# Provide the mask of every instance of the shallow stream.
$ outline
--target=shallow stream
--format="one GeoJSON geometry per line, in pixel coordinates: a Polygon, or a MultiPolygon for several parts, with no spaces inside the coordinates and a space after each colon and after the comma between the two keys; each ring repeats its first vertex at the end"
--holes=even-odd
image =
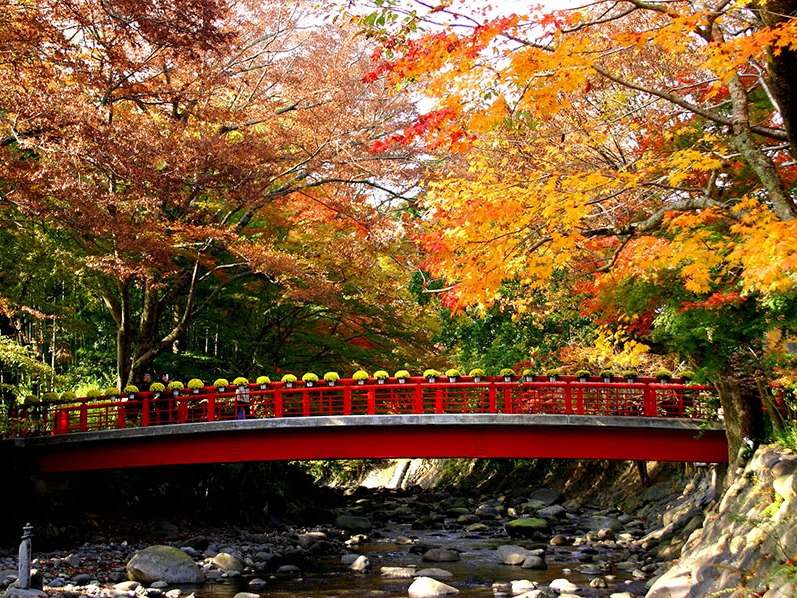
{"type": "Polygon", "coordinates": [[[585,575],[575,570],[586,560],[620,562],[624,557],[625,549],[600,546],[587,548],[583,546],[546,546],[540,543],[506,538],[487,537],[463,532],[434,530],[426,531],[412,530],[409,525],[393,525],[382,531],[385,539],[376,539],[355,547],[351,551],[366,555],[372,564],[367,573],[355,573],[341,563],[339,558],[325,558],[313,562],[312,573],[309,567],[294,575],[274,575],[266,577],[267,588],[248,590],[246,577],[207,584],[194,590],[199,598],[230,598],[240,591],[251,591],[265,597],[284,598],[308,597],[329,598],[336,596],[356,598],[405,596],[413,578],[385,578],[380,573],[381,567],[414,567],[418,570],[431,567],[444,569],[452,573],[452,578],[440,580],[457,588],[460,596],[470,598],[496,596],[492,583],[526,579],[540,583],[542,590],[554,579],[565,578],[579,586],[578,597],[608,597],[613,593],[628,592],[633,596],[645,596],[645,580],[634,579],[629,572],[614,568],[605,575],[585,575]],[[502,544],[514,544],[530,548],[546,547],[546,570],[531,570],[499,563],[495,549],[502,544]],[[420,554],[410,552],[411,546],[419,544],[440,548],[457,549],[461,560],[454,562],[423,562],[420,554]],[[608,588],[591,588],[588,583],[598,576],[606,580],[608,588]],[[413,544],[408,544],[406,539],[412,539],[413,544]]]}

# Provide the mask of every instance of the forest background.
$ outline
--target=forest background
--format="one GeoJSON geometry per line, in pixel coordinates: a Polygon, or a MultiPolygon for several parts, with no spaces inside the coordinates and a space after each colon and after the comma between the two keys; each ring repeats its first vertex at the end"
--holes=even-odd
{"type": "Polygon", "coordinates": [[[145,372],[181,378],[314,372],[439,367],[603,369],[694,369],[717,388],[732,443],[764,436],[772,383],[792,390],[794,365],[787,342],[795,327],[797,60],[797,4],[794,0],[686,2],[611,1],[556,12],[513,2],[514,15],[466,4],[378,0],[327,7],[291,2],[41,0],[11,3],[0,19],[0,236],[0,381],[6,404],[50,391],[139,382],[145,372]]]}

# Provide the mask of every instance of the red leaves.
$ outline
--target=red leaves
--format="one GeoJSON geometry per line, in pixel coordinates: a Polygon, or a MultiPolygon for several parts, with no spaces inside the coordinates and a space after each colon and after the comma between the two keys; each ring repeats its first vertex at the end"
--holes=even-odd
{"type": "Polygon", "coordinates": [[[682,311],[687,311],[694,309],[718,310],[729,305],[738,305],[746,301],[746,298],[741,296],[739,292],[731,292],[727,293],[719,292],[715,292],[703,301],[695,302],[685,302],[680,305],[682,311]]]}
{"type": "MultiPolygon", "coordinates": [[[[430,112],[420,116],[414,124],[404,129],[403,132],[388,136],[373,143],[368,149],[374,153],[380,153],[388,150],[396,146],[407,146],[416,139],[429,133],[441,130],[444,124],[448,121],[452,121],[456,119],[456,113],[453,109],[447,108],[430,112]]],[[[452,140],[456,141],[462,137],[463,133],[456,137],[456,132],[452,134],[452,140]]]]}

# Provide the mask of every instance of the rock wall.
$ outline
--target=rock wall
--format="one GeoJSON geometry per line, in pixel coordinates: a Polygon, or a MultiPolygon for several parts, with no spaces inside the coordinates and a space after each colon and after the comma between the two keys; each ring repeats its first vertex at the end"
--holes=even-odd
{"type": "Polygon", "coordinates": [[[780,598],[794,598],[797,594],[797,527],[794,522],[797,511],[797,455],[777,446],[763,446],[756,451],[743,468],[734,473],[733,481],[718,501],[712,502],[712,483],[697,480],[662,516],[662,527],[646,537],[650,549],[671,551],[689,534],[674,565],[651,583],[647,598],[703,598],[709,596],[780,598]],[[709,507],[704,513],[702,509],[707,503],[709,507]]]}

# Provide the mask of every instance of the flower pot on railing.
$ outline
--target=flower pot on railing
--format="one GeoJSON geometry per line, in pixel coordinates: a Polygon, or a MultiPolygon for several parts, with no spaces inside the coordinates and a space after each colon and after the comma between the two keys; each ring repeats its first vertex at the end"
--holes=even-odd
{"type": "Polygon", "coordinates": [[[576,372],[576,376],[578,377],[579,381],[583,383],[588,381],[589,377],[591,376],[591,372],[587,370],[580,370],[576,372]]]}
{"type": "Polygon", "coordinates": [[[375,372],[374,373],[373,377],[376,379],[378,384],[385,384],[385,383],[389,376],[388,372],[383,370],[379,370],[375,372]]]}
{"type": "Polygon", "coordinates": [[[139,390],[136,386],[132,385],[128,385],[123,389],[123,393],[126,394],[129,400],[134,400],[139,390]]]}
{"type": "Polygon", "coordinates": [[[469,376],[471,376],[473,380],[474,383],[478,383],[485,374],[483,370],[479,368],[474,368],[469,372],[469,376]]]}
{"type": "Polygon", "coordinates": [[[553,369],[546,371],[546,375],[547,375],[550,382],[555,382],[557,381],[560,374],[558,370],[554,369],[553,369]]]}
{"type": "Polygon", "coordinates": [[[613,378],[614,378],[615,374],[612,370],[604,370],[600,372],[600,376],[602,379],[604,383],[611,383],[613,378]]]}
{"type": "Polygon", "coordinates": [[[638,372],[637,372],[633,370],[630,370],[622,373],[623,376],[626,380],[627,383],[635,383],[638,377],[638,372]]]}
{"type": "Polygon", "coordinates": [[[229,385],[229,381],[227,379],[219,378],[214,382],[214,386],[217,388],[218,392],[224,392],[229,385]]]}
{"type": "Polygon", "coordinates": [[[352,375],[352,379],[359,385],[364,385],[368,378],[368,373],[363,370],[358,370],[352,375]]]}
{"type": "Polygon", "coordinates": [[[397,380],[399,384],[405,384],[408,378],[409,379],[410,377],[410,373],[406,370],[400,370],[396,372],[394,376],[397,380]]]}
{"type": "Polygon", "coordinates": [[[670,382],[672,378],[672,373],[668,370],[662,369],[656,372],[655,376],[661,384],[665,384],[670,382]]]}
{"type": "Polygon", "coordinates": [[[441,375],[440,372],[434,369],[428,369],[423,374],[424,378],[426,378],[429,383],[435,383],[437,378],[441,375]]]}
{"type": "Polygon", "coordinates": [[[447,370],[445,374],[448,378],[450,383],[451,382],[456,382],[458,377],[460,376],[460,372],[457,369],[454,368],[447,370]]]}
{"type": "Polygon", "coordinates": [[[529,369],[524,369],[522,373],[523,380],[526,382],[532,382],[534,377],[533,372],[529,369]]]}
{"type": "Polygon", "coordinates": [[[334,386],[339,380],[339,375],[335,372],[328,372],[324,375],[324,379],[328,384],[330,386],[334,386]]]}
{"type": "Polygon", "coordinates": [[[267,376],[259,376],[256,380],[256,382],[261,390],[265,390],[267,387],[271,382],[270,378],[267,376]]]}
{"type": "Polygon", "coordinates": [[[509,368],[504,368],[498,373],[503,379],[504,382],[512,382],[512,377],[516,375],[516,373],[513,369],[509,368]]]}
{"type": "Polygon", "coordinates": [[[286,388],[292,388],[295,383],[297,380],[296,376],[291,374],[287,374],[282,377],[282,381],[285,385],[286,388]]]}

